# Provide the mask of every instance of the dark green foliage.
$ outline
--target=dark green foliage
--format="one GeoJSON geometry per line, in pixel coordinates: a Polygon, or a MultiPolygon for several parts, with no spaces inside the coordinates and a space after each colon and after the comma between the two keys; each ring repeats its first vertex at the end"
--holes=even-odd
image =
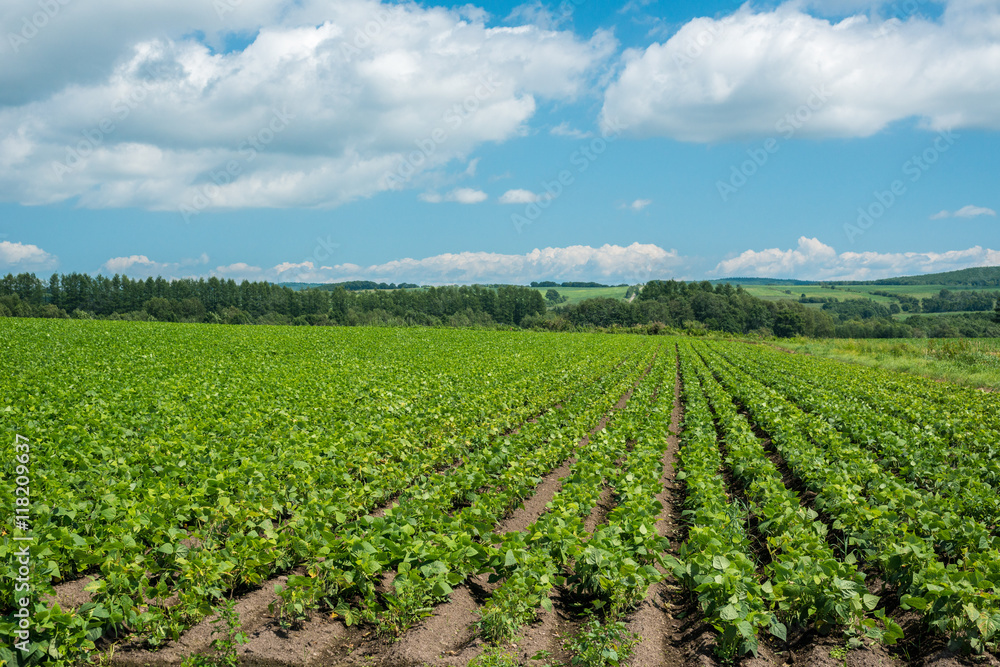
{"type": "Polygon", "coordinates": [[[525,318],[545,313],[547,302],[537,290],[519,286],[501,285],[495,289],[483,286],[455,286],[419,289],[396,289],[416,286],[411,284],[387,285],[364,282],[295,291],[290,287],[261,282],[210,279],[168,281],[162,278],[139,280],[117,275],[112,278],[82,274],[52,275],[47,285],[32,274],[25,273],[17,276],[9,275],[0,280],[0,316],[35,317],[68,317],[67,313],[80,313],[76,317],[240,324],[360,325],[493,326],[497,325],[518,326],[525,318]]]}

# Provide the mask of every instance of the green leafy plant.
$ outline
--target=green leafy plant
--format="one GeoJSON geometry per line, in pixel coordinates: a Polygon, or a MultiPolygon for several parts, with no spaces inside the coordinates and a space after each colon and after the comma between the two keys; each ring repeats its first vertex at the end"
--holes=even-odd
{"type": "Polygon", "coordinates": [[[628,631],[623,621],[603,621],[593,614],[589,614],[577,633],[566,641],[566,648],[572,653],[571,664],[580,667],[616,667],[627,663],[631,657],[634,647],[639,643],[639,638],[628,631]]]}
{"type": "Polygon", "coordinates": [[[488,646],[481,654],[474,658],[468,663],[468,667],[519,667],[519,662],[517,656],[508,649],[497,646],[488,646]]]}

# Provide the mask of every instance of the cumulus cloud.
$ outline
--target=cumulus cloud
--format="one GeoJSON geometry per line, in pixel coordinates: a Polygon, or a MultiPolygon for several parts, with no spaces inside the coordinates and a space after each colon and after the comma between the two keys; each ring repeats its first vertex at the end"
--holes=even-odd
{"type": "Polygon", "coordinates": [[[0,246],[0,266],[4,271],[17,273],[41,271],[56,268],[58,264],[58,258],[35,245],[17,242],[1,241],[0,246]]]}
{"type": "Polygon", "coordinates": [[[284,262],[268,268],[239,263],[218,267],[210,274],[223,278],[263,280],[278,282],[335,282],[349,280],[371,280],[389,282],[416,282],[421,284],[522,283],[548,279],[638,283],[652,279],[676,277],[689,261],[675,250],[666,250],[652,244],[634,243],[628,246],[606,244],[597,248],[581,245],[558,248],[536,249],[524,254],[507,254],[484,252],[447,253],[419,259],[407,258],[365,266],[348,262],[327,266],[311,259],[284,262]]]}
{"type": "Polygon", "coordinates": [[[970,249],[941,252],[908,252],[904,253],[850,252],[837,253],[835,249],[815,238],[800,237],[796,248],[783,250],[775,248],[758,251],[748,250],[735,257],[720,262],[712,273],[719,277],[765,277],[822,280],[865,280],[948,271],[972,267],[1000,265],[1000,251],[975,246],[970,249]]]}
{"type": "Polygon", "coordinates": [[[672,278],[687,261],[674,250],[666,250],[652,244],[634,243],[628,246],[606,245],[597,248],[580,245],[566,247],[537,249],[522,255],[479,252],[448,253],[422,259],[408,258],[362,268],[355,265],[335,265],[329,275],[330,280],[360,278],[397,282],[408,281],[435,284],[460,283],[509,283],[522,284],[543,279],[576,280],[599,280],[607,282],[643,282],[652,278],[672,278]]]}
{"type": "MultiPolygon", "coordinates": [[[[614,38],[604,31],[584,40],[573,33],[529,25],[488,27],[484,13],[472,8],[444,9],[411,3],[385,4],[373,0],[301,1],[258,0],[240,3],[207,3],[202,0],[151,0],[142,6],[111,0],[104,4],[70,3],[18,52],[2,54],[14,66],[0,68],[0,200],[39,205],[76,198],[82,207],[140,207],[156,210],[253,207],[332,206],[390,189],[427,186],[422,180],[459,160],[464,166],[477,146],[521,135],[541,100],[571,101],[591,88],[595,65],[607,60],[617,48],[614,38]],[[247,46],[226,52],[222,45],[247,34],[253,36],[247,46]],[[231,9],[220,19],[217,5],[231,9]]],[[[35,0],[13,0],[0,9],[0,27],[16,32],[23,17],[39,11],[35,0]]]]}
{"type": "Polygon", "coordinates": [[[500,204],[529,204],[547,200],[551,197],[547,193],[543,194],[535,193],[531,191],[523,189],[512,189],[505,192],[498,200],[500,204]]]}
{"type": "Polygon", "coordinates": [[[953,212],[943,210],[930,216],[930,219],[935,220],[953,217],[964,218],[969,218],[981,216],[996,216],[996,211],[989,208],[971,205],[967,205],[953,212]]]}
{"type": "Polygon", "coordinates": [[[748,3],[731,15],[716,19],[698,18],[687,23],[665,42],[625,52],[622,70],[606,91],[602,114],[603,123],[616,118],[636,136],[664,136],[691,142],[710,142],[742,137],[795,133],[799,136],[826,137],[865,137],[877,132],[892,122],[916,116],[924,127],[936,130],[961,127],[1000,128],[1000,11],[996,2],[949,2],[940,20],[932,21],[918,15],[884,20],[857,14],[836,22],[812,16],[802,10],[802,3],[790,2],[769,11],[757,11],[748,3]]]}
{"type": "Polygon", "coordinates": [[[207,254],[203,253],[197,258],[186,258],[176,262],[158,262],[151,259],[146,255],[140,255],[122,256],[109,259],[101,267],[101,273],[108,274],[121,274],[135,278],[158,277],[170,278],[193,277],[199,273],[192,268],[207,264],[210,260],[207,254]]]}
{"type": "Polygon", "coordinates": [[[214,270],[214,274],[219,277],[230,278],[237,280],[248,279],[253,280],[259,278],[262,274],[262,268],[242,262],[238,262],[229,265],[219,266],[214,270]]]}
{"type": "Polygon", "coordinates": [[[462,187],[453,190],[443,196],[435,192],[428,192],[422,193],[417,197],[422,201],[429,203],[454,202],[464,204],[471,204],[480,203],[486,200],[488,196],[485,192],[472,188],[462,187]]]}
{"type": "Polygon", "coordinates": [[[647,199],[637,199],[632,202],[628,204],[624,204],[620,206],[620,208],[627,209],[637,212],[642,210],[651,204],[653,200],[647,199]]]}

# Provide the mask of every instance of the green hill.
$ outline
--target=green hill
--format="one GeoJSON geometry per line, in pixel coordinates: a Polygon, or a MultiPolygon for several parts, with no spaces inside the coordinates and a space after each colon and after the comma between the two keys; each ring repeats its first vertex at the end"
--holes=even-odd
{"type": "Polygon", "coordinates": [[[884,285],[930,285],[989,287],[1000,287],[1000,266],[994,267],[978,267],[939,273],[914,276],[892,278],[873,281],[871,284],[884,285]]]}

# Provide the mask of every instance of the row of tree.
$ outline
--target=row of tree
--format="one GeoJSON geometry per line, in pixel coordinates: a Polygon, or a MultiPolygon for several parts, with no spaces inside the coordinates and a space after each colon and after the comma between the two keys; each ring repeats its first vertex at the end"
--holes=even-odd
{"type": "Polygon", "coordinates": [[[494,289],[478,285],[389,290],[349,291],[344,288],[295,290],[272,283],[210,279],[168,281],[162,278],[139,280],[117,275],[111,278],[77,273],[51,276],[48,281],[42,281],[32,274],[25,273],[15,276],[9,274],[0,281],[0,315],[61,317],[74,314],[78,317],[111,317],[181,322],[336,324],[418,324],[423,325],[472,324],[517,326],[527,316],[546,312],[545,299],[536,289],[506,285],[494,289]]]}
{"type": "Polygon", "coordinates": [[[703,329],[733,333],[772,335],[783,337],[802,335],[814,337],[887,338],[903,337],[1000,336],[1000,302],[995,314],[926,317],[914,316],[901,321],[891,318],[900,308],[894,304],[886,306],[867,299],[854,299],[824,303],[823,308],[811,308],[791,300],[767,301],[754,297],[741,287],[707,282],[671,281],[649,281],[632,303],[616,299],[592,299],[554,309],[556,317],[530,321],[532,325],[556,329],[621,326],[630,327],[662,323],[668,327],[691,330],[703,329]]]}
{"type": "MultiPolygon", "coordinates": [[[[551,288],[544,298],[538,289],[511,285],[428,287],[416,289],[349,291],[341,285],[332,290],[313,288],[298,290],[265,282],[210,279],[168,281],[161,278],[138,280],[116,275],[111,278],[81,274],[54,274],[47,282],[27,273],[0,279],[0,316],[41,317],[95,317],[118,319],[241,324],[491,326],[515,326],[561,330],[607,328],[658,331],[662,328],[780,336],[843,337],[920,337],[981,336],[1000,337],[1000,302],[993,316],[984,313],[909,317],[904,322],[891,318],[898,309],[866,299],[825,302],[821,308],[810,308],[793,300],[763,301],[737,286],[706,282],[652,281],[633,293],[634,299],[595,298],[561,306],[565,299],[551,288]]],[[[952,295],[943,293],[934,298],[951,301],[952,295]]]]}

